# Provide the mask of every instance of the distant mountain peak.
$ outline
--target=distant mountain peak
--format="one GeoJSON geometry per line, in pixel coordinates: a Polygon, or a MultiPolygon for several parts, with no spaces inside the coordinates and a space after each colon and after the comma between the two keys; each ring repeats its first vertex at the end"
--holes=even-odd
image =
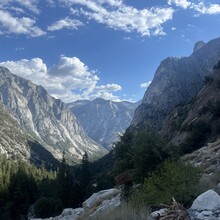
{"type": "Polygon", "coordinates": [[[90,137],[103,146],[108,150],[112,148],[113,142],[117,141],[119,137],[125,130],[129,126],[133,116],[135,110],[139,103],[123,102],[115,102],[110,100],[106,100],[101,98],[98,98],[92,101],[84,100],[74,102],[69,104],[70,109],[74,113],[88,135],[90,137]]]}

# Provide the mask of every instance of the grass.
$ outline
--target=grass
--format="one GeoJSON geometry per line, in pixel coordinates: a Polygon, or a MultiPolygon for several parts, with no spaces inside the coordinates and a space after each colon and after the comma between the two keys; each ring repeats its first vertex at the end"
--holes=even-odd
{"type": "Polygon", "coordinates": [[[105,210],[102,214],[102,212],[92,217],[90,217],[88,216],[92,213],[85,213],[79,220],[120,220],[147,220],[147,218],[149,215],[149,209],[146,207],[133,207],[132,204],[128,203],[121,203],[123,204],[119,207],[113,209],[109,209],[108,211],[105,210]]]}

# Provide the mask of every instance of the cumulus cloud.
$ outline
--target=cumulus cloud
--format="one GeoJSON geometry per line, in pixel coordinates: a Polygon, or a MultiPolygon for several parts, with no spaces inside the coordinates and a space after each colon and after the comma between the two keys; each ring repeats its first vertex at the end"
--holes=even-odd
{"type": "Polygon", "coordinates": [[[181,7],[185,9],[187,9],[192,3],[187,0],[168,0],[168,4],[170,5],[174,4],[179,7],[181,7]]]}
{"type": "Polygon", "coordinates": [[[148,88],[151,83],[151,81],[148,81],[148,82],[140,84],[140,87],[146,89],[148,88]]]}
{"type": "Polygon", "coordinates": [[[208,15],[219,14],[220,12],[220,4],[209,4],[209,6],[207,2],[206,5],[204,1],[200,1],[197,3],[191,2],[187,0],[168,0],[168,4],[171,5],[175,5],[184,9],[190,9],[194,10],[199,13],[196,15],[205,14],[210,14],[208,15]]]}
{"type": "Polygon", "coordinates": [[[47,28],[50,31],[55,31],[60,30],[65,28],[68,29],[73,29],[77,30],[78,28],[79,27],[83,25],[84,24],[80,21],[75,19],[71,19],[67,17],[63,19],[57,21],[47,28]]]}
{"type": "Polygon", "coordinates": [[[30,60],[26,59],[24,59],[17,61],[8,61],[0,63],[0,66],[3,66],[7,68],[13,73],[20,76],[25,78],[29,80],[31,80],[37,84],[41,84],[44,80],[46,78],[47,72],[47,67],[45,63],[39,58],[34,58],[30,60]]]}
{"type": "Polygon", "coordinates": [[[0,27],[4,28],[0,31],[7,33],[21,34],[25,34],[30,36],[33,37],[37,37],[41,36],[45,34],[45,32],[35,25],[35,20],[32,19],[27,17],[23,17],[19,18],[17,17],[13,17],[10,13],[6,11],[0,10],[0,27]]]}
{"type": "Polygon", "coordinates": [[[100,98],[109,99],[116,101],[119,101],[119,99],[114,93],[122,89],[120,85],[114,84],[98,85],[98,81],[100,80],[95,71],[89,69],[79,58],[75,57],[69,57],[61,56],[59,61],[59,63],[48,69],[46,65],[41,58],[34,58],[30,60],[24,59],[17,61],[9,61],[0,63],[0,65],[10,69],[10,71],[18,75],[30,80],[36,84],[44,86],[50,94],[56,98],[60,98],[65,102],[71,102],[80,99],[94,99],[100,97],[100,98]]]}
{"type": "Polygon", "coordinates": [[[63,4],[69,7],[75,7],[72,8],[73,14],[77,14],[84,15],[86,18],[94,20],[97,22],[105,25],[116,30],[122,30],[126,32],[135,32],[139,33],[143,36],[158,35],[164,35],[165,33],[163,30],[162,25],[169,20],[171,20],[173,15],[174,11],[171,7],[159,8],[161,7],[156,7],[148,9],[144,9],[140,10],[134,7],[125,5],[122,0],[58,0],[63,4]],[[75,5],[76,6],[81,6],[80,9],[76,9],[75,5]]]}
{"type": "Polygon", "coordinates": [[[212,4],[208,6],[206,6],[204,2],[200,2],[199,4],[192,4],[192,8],[196,11],[200,13],[198,14],[207,14],[211,15],[216,14],[220,14],[220,5],[218,4],[212,4]]]}

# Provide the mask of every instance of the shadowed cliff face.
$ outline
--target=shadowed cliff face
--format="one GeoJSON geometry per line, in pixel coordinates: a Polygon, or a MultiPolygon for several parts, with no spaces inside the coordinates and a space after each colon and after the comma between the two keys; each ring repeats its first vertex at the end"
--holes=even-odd
{"type": "Polygon", "coordinates": [[[193,54],[189,57],[177,58],[168,58],[162,61],[156,72],[152,82],[145,94],[141,104],[135,112],[133,120],[130,129],[137,128],[135,129],[148,128],[158,132],[162,130],[167,122],[168,116],[175,107],[189,103],[196,95],[202,86],[203,84],[204,77],[212,72],[213,66],[217,63],[220,58],[220,37],[205,44],[200,43],[195,45],[193,54]]]}
{"type": "Polygon", "coordinates": [[[65,104],[60,101],[55,99],[49,95],[43,87],[35,85],[29,81],[15,75],[14,75],[4,68],[0,68],[0,99],[10,112],[17,120],[20,125],[26,132],[37,140],[58,159],[61,159],[64,150],[69,161],[74,161],[76,162],[80,160],[85,151],[89,154],[90,158],[96,158],[105,154],[106,150],[98,145],[87,136],[75,117],[65,104]]]}

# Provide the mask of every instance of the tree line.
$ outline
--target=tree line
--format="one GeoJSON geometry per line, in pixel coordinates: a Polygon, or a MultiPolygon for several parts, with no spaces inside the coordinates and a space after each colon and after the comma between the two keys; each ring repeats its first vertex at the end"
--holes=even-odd
{"type": "Polygon", "coordinates": [[[59,215],[65,207],[79,207],[88,195],[87,189],[91,178],[89,166],[88,156],[86,152],[82,160],[82,165],[75,167],[71,167],[67,165],[64,157],[61,165],[58,169],[49,171],[43,166],[37,167],[34,165],[19,159],[15,161],[3,156],[0,157],[0,219],[5,220],[16,220],[27,219],[27,213],[34,213],[35,217],[39,217],[44,218],[59,215]]]}

